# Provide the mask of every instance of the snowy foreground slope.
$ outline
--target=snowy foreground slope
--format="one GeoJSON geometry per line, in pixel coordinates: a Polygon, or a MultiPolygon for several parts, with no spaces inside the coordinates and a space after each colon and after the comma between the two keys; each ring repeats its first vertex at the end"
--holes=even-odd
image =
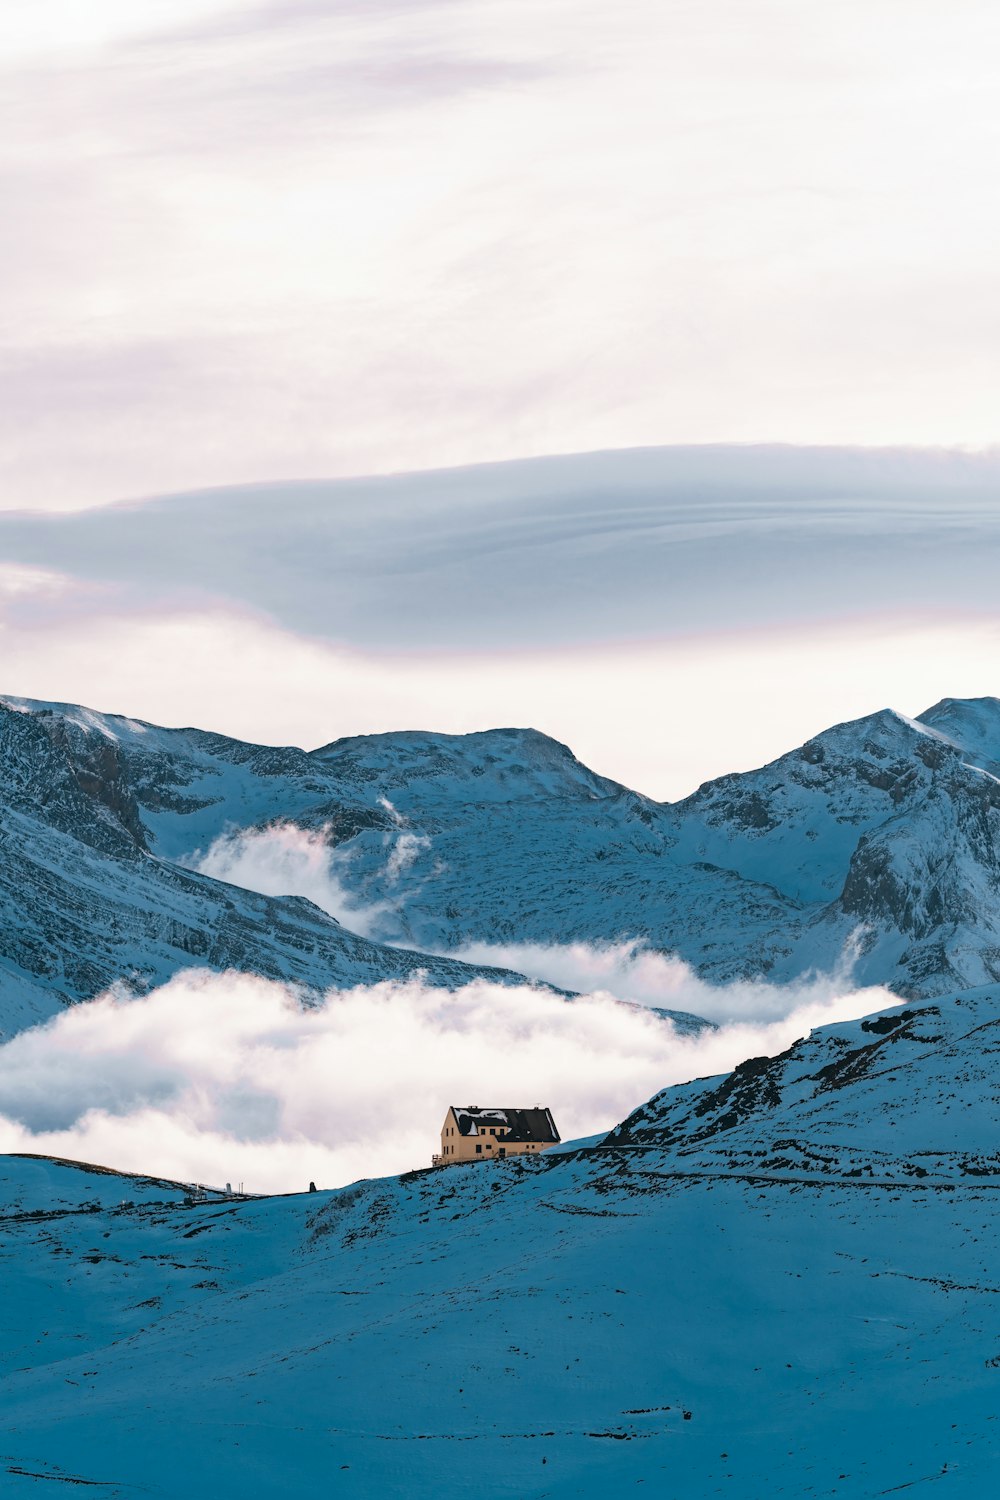
{"type": "Polygon", "coordinates": [[[870,1497],[912,1492],[977,1498],[992,1492],[1000,1450],[1000,1092],[1000,989],[988,987],[824,1029],[779,1058],[657,1096],[598,1147],[357,1184],[335,1193],[185,1207],[180,1186],[108,1175],[36,1158],[0,1158],[0,1290],[6,1334],[0,1463],[4,1494],[63,1494],[71,1483],[103,1497],[293,1495],[544,1497],[870,1497]]]}
{"type": "MultiPolygon", "coordinates": [[[[913,721],[889,710],[829,729],[762,770],[720,778],[678,804],[658,804],[590,771],[565,747],[534,731],[509,729],[462,736],[409,732],[340,740],[312,752],[250,745],[198,730],[170,730],[69,706],[0,699],[0,834],[11,853],[0,930],[0,958],[22,984],[68,1000],[90,994],[127,968],[141,987],[193,962],[328,983],[411,971],[415,957],[368,945],[302,902],[256,898],[185,869],[223,836],[292,824],[325,840],[336,860],[336,875],[379,942],[436,953],[483,945],[638,939],[683,958],[713,982],[763,975],[782,984],[814,968],[828,972],[856,950],[855,981],[924,996],[1000,978],[1000,700],[945,701],[913,721]]],[[[455,984],[457,972],[433,965],[436,982],[455,984]]]]}

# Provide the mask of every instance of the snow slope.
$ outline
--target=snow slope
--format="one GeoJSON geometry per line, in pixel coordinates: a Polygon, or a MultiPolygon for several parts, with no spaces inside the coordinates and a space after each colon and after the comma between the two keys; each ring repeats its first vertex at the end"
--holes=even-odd
{"type": "MultiPolygon", "coordinates": [[[[8,699],[5,718],[36,726],[66,760],[77,803],[82,789],[110,854],[140,868],[136,845],[173,881],[221,836],[289,822],[321,834],[337,857],[338,879],[372,916],[370,931],[379,941],[432,952],[460,951],[464,944],[556,943],[641,938],[657,949],[677,954],[714,982],[763,975],[782,984],[813,968],[834,970],[847,952],[857,953],[856,982],[889,984],[905,995],[927,995],[1000,977],[1000,706],[999,700],[944,701],[915,721],[888,710],[828,730],[759,771],[719,778],[676,805],[656,803],[586,769],[567,748],[530,729],[503,729],[463,736],[410,732],[342,739],[312,752],[255,746],[197,730],[169,730],[76,707],[8,699]]],[[[160,974],[162,962],[145,954],[146,936],[134,931],[130,939],[137,967],[160,974]]],[[[14,953],[32,983],[48,983],[37,964],[14,953]]],[[[47,792],[50,822],[63,805],[47,792]]]]}
{"type": "Polygon", "coordinates": [[[108,1176],[35,1158],[0,1158],[2,1291],[6,1346],[0,1463],[7,1494],[62,1494],[71,1482],[99,1496],[402,1495],[418,1500],[471,1490],[484,1499],[626,1495],[868,1498],[933,1485],[935,1496],[980,1497],[991,1492],[1000,1451],[1000,1330],[996,1273],[1000,1258],[1000,1100],[995,1083],[1000,991],[991,986],[823,1030],[779,1058],[658,1095],[601,1144],[538,1158],[432,1170],[313,1195],[185,1207],[180,1185],[108,1176]]]}

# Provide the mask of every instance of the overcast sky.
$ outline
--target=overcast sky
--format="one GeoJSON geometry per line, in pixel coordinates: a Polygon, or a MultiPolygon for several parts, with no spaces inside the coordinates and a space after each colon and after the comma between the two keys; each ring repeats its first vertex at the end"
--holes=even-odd
{"type": "Polygon", "coordinates": [[[261,0],[40,0],[0,9],[0,383],[0,691],[62,699],[269,740],[315,744],[363,730],[532,724],[565,740],[597,769],[660,796],[681,796],[705,777],[762,762],[833,721],[890,704],[914,714],[941,696],[997,690],[997,396],[1000,380],[1000,198],[992,187],[1000,126],[1000,10],[993,0],[618,0],[261,0]],[[589,457],[442,473],[448,467],[563,453],[589,457]]]}
{"type": "Polygon", "coordinates": [[[995,441],[1000,362],[1000,196],[993,189],[1000,117],[1000,8],[989,0],[557,0],[33,0],[0,13],[0,199],[3,505],[72,507],[209,484],[398,471],[518,456],[650,444],[744,441],[987,445],[995,441]]]}

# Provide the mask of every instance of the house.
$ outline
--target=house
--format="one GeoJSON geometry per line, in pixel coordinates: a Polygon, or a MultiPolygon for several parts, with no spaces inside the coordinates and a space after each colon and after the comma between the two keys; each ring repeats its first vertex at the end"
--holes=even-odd
{"type": "Polygon", "coordinates": [[[441,1152],[432,1156],[432,1164],[437,1166],[508,1157],[528,1153],[538,1153],[561,1140],[549,1108],[538,1106],[530,1108],[468,1107],[450,1106],[441,1133],[441,1152]]]}

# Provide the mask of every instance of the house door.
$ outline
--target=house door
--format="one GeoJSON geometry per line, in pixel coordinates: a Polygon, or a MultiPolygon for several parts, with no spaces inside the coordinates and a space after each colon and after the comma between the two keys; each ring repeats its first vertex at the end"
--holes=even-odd
{"type": "Polygon", "coordinates": [[[500,1158],[504,1158],[506,1154],[506,1151],[504,1147],[499,1147],[498,1151],[498,1155],[500,1158]]]}

